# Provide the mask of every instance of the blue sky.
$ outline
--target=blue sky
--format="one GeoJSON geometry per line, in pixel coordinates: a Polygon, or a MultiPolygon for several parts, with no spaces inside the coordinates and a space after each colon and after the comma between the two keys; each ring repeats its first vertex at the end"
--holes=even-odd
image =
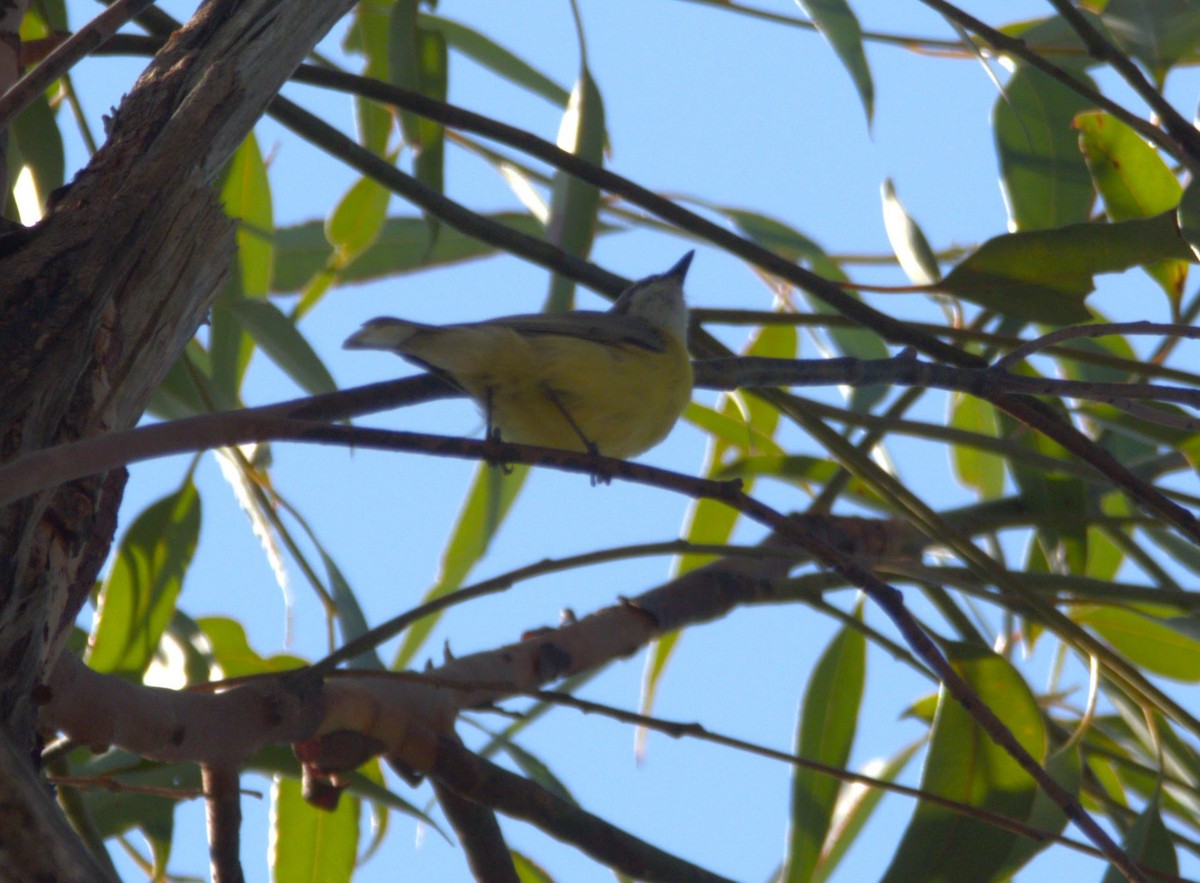
{"type": "MultiPolygon", "coordinates": [[[[605,97],[613,169],[653,189],[761,211],[784,220],[835,253],[888,253],[878,188],[888,177],[935,247],[970,245],[1006,230],[989,120],[997,91],[975,61],[934,58],[879,44],[867,45],[876,85],[876,117],[869,129],[848,76],[820,36],[677,0],[582,2],[591,68],[605,97]]],[[[737,879],[766,879],[783,855],[789,771],[783,765],[689,742],[651,736],[644,759],[635,758],[630,728],[561,710],[530,731],[526,747],[547,761],[587,808],[663,847],[737,879]]],[[[275,444],[275,484],[299,507],[340,563],[373,621],[397,614],[415,602],[436,577],[441,550],[475,467],[461,462],[275,444]]],[[[655,713],[786,750],[808,674],[833,631],[830,622],[804,606],[748,610],[686,634],[664,683],[655,713]]],[[[538,310],[547,290],[546,272],[511,258],[496,258],[389,282],[334,290],[301,325],[342,385],[347,387],[411,371],[387,354],[343,352],[339,343],[365,319],[386,314],[443,322],[538,310]]],[[[191,615],[229,615],[245,621],[256,649],[320,656],[325,632],[321,609],[295,572],[286,600],[211,456],[197,471],[205,505],[201,545],[181,603],[191,615]]],[[[585,478],[541,471],[534,476],[476,576],[483,577],[550,556],[678,536],[688,500],[631,486],[591,487],[585,478]]],[[[527,629],[556,622],[564,606],[582,615],[668,578],[669,559],[648,559],[542,580],[449,613],[427,648],[438,658],[444,641],[459,656],[515,640],[527,629]]],[[[487,4],[441,0],[437,14],[468,23],[521,55],[565,87],[576,78],[579,56],[569,6],[537,0],[487,4]]],[[[319,218],[355,179],[269,121],[256,130],[269,155],[278,225],[319,218]]],[[[880,652],[868,661],[868,695],[851,764],[856,768],[922,735],[922,727],[899,716],[930,688],[880,652]]],[[[357,879],[465,880],[459,854],[436,834],[395,815],[386,845],[357,879]]],[[[553,139],[560,111],[455,56],[451,69],[451,100],[553,139]]],[[[700,244],[686,289],[693,306],[769,308],[772,294],[742,262],[700,244]]],[[[634,231],[600,238],[591,258],[631,278],[662,270],[695,244],[682,237],[634,231]]],[[[878,878],[913,804],[891,797],[835,879],[849,881],[878,878]]],[[[447,172],[448,192],[475,209],[515,208],[515,196],[490,168],[452,148],[447,172]]],[[[895,451],[904,478],[938,507],[972,499],[949,481],[944,450],[917,447],[895,451]]],[[[918,2],[862,1],[853,4],[865,29],[952,38],[949,28],[918,2]]],[[[478,436],[483,421],[459,400],[371,418],[372,425],[478,436]]],[[[509,824],[510,841],[564,881],[610,880],[602,870],[523,825],[509,824]]],[[[128,89],[141,61],[97,60],[76,80],[94,124],[128,89]]],[[[175,458],[134,468],[121,522],[178,485],[188,458],[175,458]]],[[[206,874],[202,805],[193,802],[177,814],[176,873],[206,874]]],[[[614,665],[588,688],[587,698],[635,709],[644,661],[637,657],[614,665]]],[[[667,442],[639,459],[694,474],[704,461],[705,436],[681,422],[667,442]]],[[[266,880],[267,802],[246,798],[242,857],[250,880],[266,880]]],[[[247,388],[251,405],[281,400],[300,393],[260,355],[247,388]]],[[[1101,864],[1071,854],[1036,863],[1021,881],[1102,876],[1101,864]]],[[[353,125],[346,101],[310,88],[290,86],[286,94],[348,130],[353,125]]],[[[1002,8],[1006,21],[1049,12],[1047,3],[963,4],[984,17],[1002,8]]],[[[781,508],[804,508],[808,499],[791,486],[759,486],[762,499],[781,508]]],[[[895,310],[937,321],[940,313],[919,298],[905,297],[895,310]]],[[[896,271],[855,269],[855,278],[903,284],[896,271]]],[[[1096,302],[1128,296],[1127,281],[1105,286],[1096,302]]],[[[939,420],[945,400],[930,396],[917,413],[939,420]]],[[[1035,687],[1046,677],[1047,659],[1033,659],[1028,667],[1035,687]]],[[[74,23],[99,7],[71,0],[74,23]]],[[[69,145],[69,169],[86,161],[76,141],[69,145]]],[[[812,443],[786,433],[783,442],[814,454],[812,443]]],[[[722,340],[737,348],[743,332],[718,328],[722,340]]],[[[581,291],[580,307],[602,308],[599,298],[581,291]]],[[[843,591],[830,600],[847,610],[855,596],[843,591]]],[[[778,2],[772,10],[800,16],[798,7],[778,2]]],[[[175,16],[187,18],[186,4],[166,3],[175,16]]],[[[806,338],[801,356],[824,354],[806,338]]],[[[739,540],[757,540],[758,529],[743,527],[739,540]]],[[[886,630],[882,616],[869,610],[868,621],[886,630]]],[[[499,729],[503,718],[483,716],[484,724],[499,729]]],[[[394,198],[392,212],[412,213],[394,198]]]]}

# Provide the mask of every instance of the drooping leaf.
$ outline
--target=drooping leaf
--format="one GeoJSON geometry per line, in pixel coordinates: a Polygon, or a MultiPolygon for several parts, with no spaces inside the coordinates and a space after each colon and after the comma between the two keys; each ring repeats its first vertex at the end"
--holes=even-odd
{"type": "MultiPolygon", "coordinates": [[[[858,784],[853,784],[841,791],[835,812],[836,825],[830,834],[812,879],[814,883],[823,883],[831,878],[838,865],[847,852],[857,842],[857,837],[868,822],[886,793],[880,789],[858,784]]],[[[898,778],[921,746],[922,742],[915,742],[902,749],[886,761],[876,760],[869,763],[861,772],[886,782],[893,782],[898,778]]]]}
{"type": "Polygon", "coordinates": [[[1192,250],[1194,256],[1193,260],[1200,259],[1200,179],[1191,179],[1181,195],[1177,211],[1177,221],[1182,236],[1192,250]]]}
{"type": "Polygon", "coordinates": [[[1010,316],[1053,324],[1071,324],[1086,321],[1091,315],[1083,302],[1094,289],[1094,276],[1170,258],[1190,259],[1192,253],[1178,233],[1173,211],[1150,218],[1110,223],[1075,224],[1051,230],[1005,234],[989,240],[952,270],[940,283],[937,289],[1010,316]]]}
{"type": "MultiPolygon", "coordinates": [[[[600,191],[595,187],[562,170],[554,174],[546,234],[548,240],[569,253],[581,256],[589,255],[596,234],[600,204],[600,191]]],[[[601,93],[588,68],[584,65],[562,118],[558,135],[558,147],[598,166],[602,165],[606,133],[604,103],[601,93]]],[[[573,309],[575,281],[556,272],[552,277],[546,305],[547,311],[558,312],[573,309]]]]}
{"type": "MultiPolygon", "coordinates": [[[[391,83],[442,102],[447,97],[448,61],[445,38],[440,32],[425,30],[417,13],[418,2],[403,0],[393,6],[389,30],[388,57],[391,83]]],[[[418,181],[438,193],[444,189],[445,132],[442,123],[401,108],[399,112],[405,142],[413,150],[413,172],[418,181]]],[[[431,244],[440,236],[441,223],[435,216],[427,214],[426,220],[431,244]]]]}
{"type": "MultiPolygon", "coordinates": [[[[406,23],[402,12],[394,12],[388,3],[363,2],[355,5],[342,47],[349,53],[357,53],[365,58],[362,75],[385,82],[391,82],[389,57],[390,41],[395,19],[400,18],[402,28],[406,23]]],[[[379,157],[388,152],[393,120],[392,111],[378,102],[356,95],[354,99],[355,119],[359,144],[379,157]]],[[[398,0],[394,8],[409,9],[408,23],[412,23],[418,3],[413,0],[398,0]]]]}
{"type": "Polygon", "coordinates": [[[308,341],[299,331],[294,324],[275,304],[265,300],[237,299],[220,305],[234,315],[262,350],[301,387],[311,394],[333,392],[337,385],[328,370],[308,341]]]}
{"type": "Polygon", "coordinates": [[[355,865],[359,835],[360,799],[349,793],[342,793],[335,809],[330,811],[314,808],[303,799],[300,782],[292,778],[277,778],[272,788],[271,799],[271,865],[273,882],[279,883],[351,883],[355,865]]]}
{"type": "MultiPolygon", "coordinates": [[[[755,439],[762,437],[772,439],[779,422],[779,411],[756,397],[739,397],[725,393],[720,397],[717,412],[730,420],[748,424],[746,433],[732,437],[711,436],[703,470],[709,476],[719,471],[725,461],[754,449],[755,439]]],[[[728,542],[739,517],[733,509],[710,499],[693,501],[685,517],[682,535],[688,541],[699,544],[718,544],[728,542]]],[[[745,355],[784,358],[794,358],[799,345],[794,327],[768,325],[756,330],[745,348],[745,355]]],[[[659,684],[679,638],[678,633],[664,635],[653,644],[647,656],[640,706],[645,713],[652,708],[659,684]]],[[[674,570],[678,574],[686,573],[712,560],[712,556],[684,555],[677,559],[674,570]]],[[[748,492],[753,484],[747,480],[743,488],[748,492]]]]}
{"type": "Polygon", "coordinates": [[[890,178],[884,181],[881,192],[885,228],[892,248],[902,268],[913,284],[922,285],[936,282],[941,275],[937,260],[926,238],[920,228],[910,216],[897,196],[893,183],[890,178]]]}
{"type": "MultiPolygon", "coordinates": [[[[796,751],[798,756],[843,769],[848,762],[857,724],[865,681],[866,643],[862,632],[845,625],[835,636],[818,661],[806,690],[798,729],[796,751]]],[[[836,778],[797,765],[792,776],[792,809],[789,827],[788,852],[781,880],[791,883],[807,883],[812,880],[832,824],[841,784],[836,778]]]]}
{"type": "Polygon", "coordinates": [[[210,644],[214,661],[220,666],[222,678],[234,678],[249,675],[286,671],[302,667],[306,662],[301,658],[280,653],[267,659],[251,648],[243,623],[224,617],[202,617],[195,621],[210,644]]]}
{"type": "Polygon", "coordinates": [[[237,237],[240,289],[243,296],[256,298],[265,296],[270,289],[274,263],[273,250],[274,226],[271,192],[265,163],[255,136],[251,130],[227,164],[220,196],[227,214],[238,221],[237,237]]]}
{"type": "Polygon", "coordinates": [[[373,178],[363,177],[351,187],[338,203],[326,221],[325,228],[326,240],[334,247],[327,269],[336,273],[350,265],[377,241],[387,219],[387,210],[391,195],[390,191],[373,178]]]}
{"type": "Polygon", "coordinates": [[[418,18],[419,25],[425,29],[438,31],[452,49],[461,52],[485,68],[560,107],[566,108],[570,92],[520,58],[485,35],[460,23],[435,15],[421,13],[418,18]]]}
{"type": "MultiPolygon", "coordinates": [[[[1172,836],[1163,821],[1160,809],[1159,793],[1156,792],[1127,832],[1122,844],[1123,851],[1135,862],[1147,869],[1175,877],[1179,873],[1178,860],[1172,836]]],[[[1119,883],[1127,878],[1117,867],[1109,867],[1101,883],[1119,883]]]]}
{"type": "MultiPolygon", "coordinates": [[[[391,217],[384,223],[373,243],[355,261],[334,273],[334,281],[340,284],[369,281],[422,269],[428,269],[497,254],[497,248],[449,228],[442,230],[435,245],[430,249],[429,234],[423,219],[416,217],[391,217]]],[[[276,239],[276,265],[273,291],[279,293],[296,292],[332,263],[333,248],[327,240],[322,222],[313,221],[279,230],[276,239]]],[[[486,216],[519,232],[538,237],[543,236],[542,224],[525,213],[501,212],[486,216]]]]}
{"type": "Polygon", "coordinates": [[[38,220],[52,191],[64,184],[65,157],[62,139],[55,114],[44,95],[39,95],[13,120],[9,132],[9,150],[29,175],[33,185],[37,211],[27,216],[27,207],[31,212],[34,207],[19,206],[23,222],[30,225],[38,220]]]}
{"type": "MultiPolygon", "coordinates": [[[[1110,114],[1095,111],[1081,114],[1076,118],[1080,148],[1096,188],[1103,198],[1108,216],[1113,221],[1146,218],[1177,210],[1183,188],[1162,157],[1125,123],[1110,114]]],[[[1145,269],[1166,292],[1172,304],[1178,306],[1189,270],[1186,259],[1152,262],[1145,269]]]]}
{"type": "MultiPolygon", "coordinates": [[[[1004,486],[1004,459],[994,454],[966,444],[957,444],[951,447],[951,460],[957,476],[962,483],[975,490],[983,500],[996,499],[1002,494],[1004,486]]],[[[992,436],[997,435],[997,422],[993,405],[969,395],[952,396],[949,424],[955,428],[992,436]]]]}
{"type": "MultiPolygon", "coordinates": [[[[515,465],[508,473],[482,464],[477,470],[465,501],[443,552],[436,582],[422,597],[421,602],[432,600],[459,588],[473,568],[482,558],[520,491],[529,472],[528,466],[515,465]]],[[[392,668],[402,668],[409,664],[437,623],[438,615],[421,619],[408,630],[392,664],[392,668]]]]}
{"type": "MultiPolygon", "coordinates": [[[[1082,771],[1080,754],[1077,745],[1052,753],[1045,763],[1046,771],[1072,795],[1078,799],[1082,781],[1082,771]]],[[[1065,830],[1068,820],[1065,813],[1042,789],[1038,789],[1025,823],[1040,830],[1060,834],[1065,830]]],[[[1052,842],[1048,840],[1039,842],[1020,836],[1014,843],[1012,850],[1002,868],[997,874],[997,879],[1006,879],[1010,873],[1014,873],[1029,862],[1035,855],[1051,846],[1052,842]]]]}
{"type": "MultiPolygon", "coordinates": [[[[326,550],[322,548],[318,550],[325,566],[335,605],[343,642],[348,642],[357,638],[370,629],[356,595],[340,568],[326,550]]],[[[371,670],[384,670],[384,665],[375,649],[365,651],[352,659],[349,664],[351,668],[371,670]]]]}
{"type": "Polygon", "coordinates": [[[140,679],[153,657],[163,633],[171,619],[198,541],[201,521],[200,497],[189,479],[180,489],[152,504],[135,519],[122,539],[111,569],[100,590],[96,623],[90,639],[87,662],[94,670],[140,679]]]}
{"type": "MultiPolygon", "coordinates": [[[[1086,221],[1095,196],[1089,175],[1079,151],[1078,138],[1071,125],[1077,114],[1092,106],[1075,92],[1043,72],[1020,64],[993,107],[993,126],[1004,194],[1012,229],[1023,231],[1053,228],[1086,221]]],[[[1077,76],[1090,85],[1090,78],[1079,72],[1077,76]]]]}
{"type": "Polygon", "coordinates": [[[860,24],[851,7],[843,0],[798,0],[820,32],[834,50],[853,81],[864,109],[869,127],[873,119],[874,87],[871,72],[865,55],[860,24]]]}
{"type": "Polygon", "coordinates": [[[1169,612],[1166,617],[1127,608],[1087,606],[1074,608],[1070,614],[1076,621],[1093,629],[1125,657],[1138,666],[1154,673],[1189,683],[1200,681],[1200,634],[1189,635],[1182,629],[1174,627],[1169,612]]]}
{"type": "MultiPolygon", "coordinates": [[[[1022,820],[1029,815],[1037,789],[1033,780],[1005,750],[996,745],[967,712],[942,689],[921,781],[921,790],[1022,820]]],[[[907,881],[926,883],[991,883],[1006,864],[1017,835],[920,800],[883,879],[888,883],[907,881]]],[[[1045,756],[1045,727],[1038,704],[1026,682],[1007,660],[976,644],[955,644],[947,651],[956,669],[1036,760],[1045,756]]]]}

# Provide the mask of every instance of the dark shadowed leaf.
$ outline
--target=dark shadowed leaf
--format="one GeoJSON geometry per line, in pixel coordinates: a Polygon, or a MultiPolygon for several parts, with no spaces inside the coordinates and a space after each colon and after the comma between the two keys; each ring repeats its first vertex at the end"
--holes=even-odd
{"type": "Polygon", "coordinates": [[[940,283],[937,289],[1010,316],[1053,324],[1070,324],[1085,321],[1091,316],[1083,302],[1095,288],[1094,275],[1117,272],[1136,266],[1170,258],[1189,260],[1192,253],[1178,232],[1173,211],[1155,217],[1111,223],[1076,224],[1052,230],[1006,234],[987,241],[979,249],[955,267],[940,283]]]}
{"type": "MultiPolygon", "coordinates": [[[[1096,197],[1071,124],[1077,114],[1092,106],[1075,92],[1044,73],[1021,64],[1006,85],[1004,94],[997,97],[993,111],[994,136],[1009,217],[1016,230],[1048,229],[1085,221],[1096,197]]],[[[1091,81],[1083,74],[1078,74],[1086,83],[1091,81]]]]}

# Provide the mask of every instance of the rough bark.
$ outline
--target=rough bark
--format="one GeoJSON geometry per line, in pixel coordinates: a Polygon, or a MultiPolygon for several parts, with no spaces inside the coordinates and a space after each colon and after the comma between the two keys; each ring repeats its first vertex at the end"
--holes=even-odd
{"type": "MultiPolygon", "coordinates": [[[[131,426],[139,419],[151,394],[202,321],[229,268],[234,249],[234,225],[224,214],[211,185],[222,167],[299,61],[351,5],[350,0],[316,3],[299,0],[213,0],[169,40],[110,119],[106,143],[36,227],[0,238],[0,462],[56,444],[131,426]]],[[[19,754],[29,756],[36,746],[36,695],[110,547],[125,477],[123,470],[70,483],[0,509],[0,721],[19,754]]],[[[0,841],[0,861],[20,855],[20,833],[0,841]]],[[[0,805],[29,799],[0,782],[0,805]]]]}

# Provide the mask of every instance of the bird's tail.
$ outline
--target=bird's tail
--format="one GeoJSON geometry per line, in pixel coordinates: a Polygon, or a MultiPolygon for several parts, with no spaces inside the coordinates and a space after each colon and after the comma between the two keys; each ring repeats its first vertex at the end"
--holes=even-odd
{"type": "Polygon", "coordinates": [[[403,353],[406,349],[405,345],[407,341],[420,331],[428,330],[430,326],[406,320],[386,317],[369,320],[343,343],[345,349],[385,349],[403,353]]]}

